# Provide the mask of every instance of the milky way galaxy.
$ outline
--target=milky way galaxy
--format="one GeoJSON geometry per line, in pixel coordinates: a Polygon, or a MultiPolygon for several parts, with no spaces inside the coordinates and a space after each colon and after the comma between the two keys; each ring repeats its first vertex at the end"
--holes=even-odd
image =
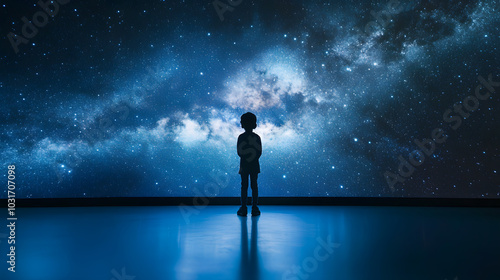
{"type": "MultiPolygon", "coordinates": [[[[1,34],[0,79],[1,107],[0,152],[5,181],[8,165],[16,164],[17,198],[116,197],[181,197],[198,195],[211,187],[213,196],[239,196],[239,160],[236,150],[237,136],[242,133],[239,116],[248,111],[256,113],[263,149],[259,179],[259,195],[266,196],[425,197],[500,198],[500,61],[498,57],[500,9],[497,1],[389,1],[229,1],[200,2],[196,1],[60,1],[50,5],[14,0],[0,3],[1,34]]],[[[5,187],[0,197],[7,198],[5,187]]]]}

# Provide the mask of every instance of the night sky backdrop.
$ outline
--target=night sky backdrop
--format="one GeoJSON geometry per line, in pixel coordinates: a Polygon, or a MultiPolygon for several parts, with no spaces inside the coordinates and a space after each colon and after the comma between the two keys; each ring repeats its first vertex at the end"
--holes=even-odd
{"type": "MultiPolygon", "coordinates": [[[[239,125],[240,115],[250,110],[258,116],[258,126],[255,132],[261,136],[263,149],[259,179],[260,196],[450,197],[473,198],[479,197],[500,198],[500,61],[498,49],[500,41],[500,6],[497,1],[340,1],[231,1],[188,1],[59,1],[57,10],[51,5],[52,18],[44,18],[43,8],[34,1],[0,1],[0,79],[1,109],[0,150],[4,182],[9,164],[16,164],[17,198],[148,196],[192,196],[215,193],[219,196],[239,196],[238,157],[236,153],[236,139],[243,131],[239,125]],[[409,153],[420,148],[413,142],[431,138],[435,128],[442,129],[433,151],[430,142],[413,155],[414,168],[409,165],[409,153]],[[474,97],[478,85],[481,98],[491,93],[484,101],[474,97]],[[38,26],[29,24],[35,14],[38,26]],[[449,108],[448,120],[442,118],[449,108]]],[[[6,186],[0,193],[2,198],[7,198],[6,186]]]]}

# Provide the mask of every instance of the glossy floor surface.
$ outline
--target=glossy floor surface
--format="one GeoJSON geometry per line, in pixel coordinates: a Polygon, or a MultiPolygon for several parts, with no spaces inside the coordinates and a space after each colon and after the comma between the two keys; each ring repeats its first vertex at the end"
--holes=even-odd
{"type": "Polygon", "coordinates": [[[169,206],[165,207],[96,207],[74,208],[17,208],[16,236],[16,273],[8,272],[6,258],[8,234],[5,225],[0,230],[2,268],[0,279],[47,280],[99,280],[214,279],[402,279],[448,280],[459,279],[500,279],[500,209],[490,208],[372,207],[345,206],[261,206],[262,216],[242,218],[236,215],[237,206],[209,206],[200,210],[190,207],[169,206]]]}

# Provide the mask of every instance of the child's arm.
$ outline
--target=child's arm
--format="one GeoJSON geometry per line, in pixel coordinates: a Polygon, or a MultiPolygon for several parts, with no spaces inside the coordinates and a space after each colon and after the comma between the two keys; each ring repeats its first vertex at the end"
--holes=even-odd
{"type": "Polygon", "coordinates": [[[241,134],[238,138],[237,143],[237,153],[240,158],[242,157],[241,150],[241,145],[240,147],[241,141],[241,134]]]}
{"type": "Polygon", "coordinates": [[[261,140],[260,136],[257,135],[257,141],[258,145],[257,150],[257,159],[259,159],[262,154],[262,147],[261,140]]]}

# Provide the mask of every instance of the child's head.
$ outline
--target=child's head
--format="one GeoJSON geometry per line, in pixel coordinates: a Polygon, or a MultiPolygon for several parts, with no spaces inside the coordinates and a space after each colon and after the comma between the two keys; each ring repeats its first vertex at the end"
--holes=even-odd
{"type": "Polygon", "coordinates": [[[257,120],[256,116],[252,113],[251,112],[247,112],[241,116],[241,127],[245,129],[246,131],[250,131],[256,128],[257,126],[257,120]]]}

